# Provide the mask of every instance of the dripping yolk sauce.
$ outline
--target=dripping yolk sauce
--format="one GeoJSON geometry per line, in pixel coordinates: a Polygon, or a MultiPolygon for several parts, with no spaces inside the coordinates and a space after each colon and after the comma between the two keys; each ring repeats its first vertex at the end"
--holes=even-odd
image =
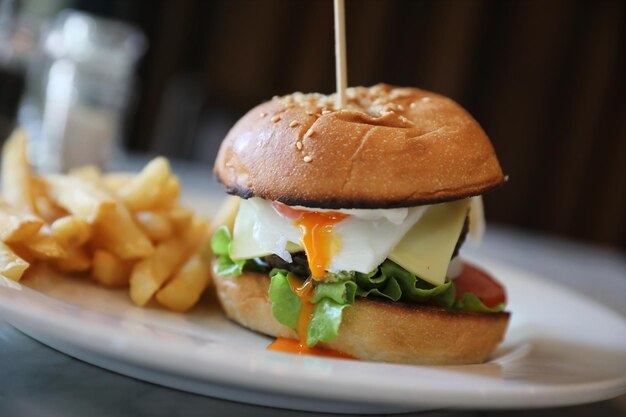
{"type": "Polygon", "coordinates": [[[297,329],[299,340],[284,338],[277,338],[267,349],[286,352],[338,358],[351,358],[350,356],[336,351],[318,348],[311,348],[306,345],[307,329],[313,313],[314,306],[311,302],[314,288],[312,280],[318,280],[324,277],[332,255],[339,251],[339,245],[332,233],[335,224],[348,217],[349,215],[333,211],[321,212],[295,209],[279,202],[272,202],[273,208],[282,216],[293,221],[302,231],[301,244],[305,251],[312,277],[303,282],[290,275],[289,281],[292,288],[301,301],[302,306],[299,316],[297,329]]]}
{"type": "Polygon", "coordinates": [[[301,244],[305,251],[313,279],[319,280],[325,275],[326,269],[329,265],[331,256],[338,252],[339,246],[332,233],[335,224],[350,216],[336,211],[321,212],[295,209],[279,202],[272,202],[273,208],[281,215],[286,218],[294,221],[294,224],[300,228],[302,232],[301,244]]]}

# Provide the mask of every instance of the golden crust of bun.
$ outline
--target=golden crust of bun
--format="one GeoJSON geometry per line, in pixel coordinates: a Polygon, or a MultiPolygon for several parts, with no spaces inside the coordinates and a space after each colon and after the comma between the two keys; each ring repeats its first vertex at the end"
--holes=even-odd
{"type": "MultiPolygon", "coordinates": [[[[320,343],[321,347],[337,350],[363,360],[424,365],[454,365],[482,363],[490,356],[503,337],[509,320],[509,312],[492,314],[451,312],[437,307],[398,302],[358,298],[353,306],[344,310],[344,315],[338,337],[327,343],[320,343]]],[[[253,273],[245,273],[241,276],[232,278],[214,274],[218,297],[228,317],[238,323],[252,330],[271,336],[298,339],[297,334],[291,329],[279,323],[272,314],[268,292],[270,279],[268,275],[253,273]]]]}
{"type": "Polygon", "coordinates": [[[334,96],[298,93],[273,99],[252,109],[235,124],[222,143],[215,165],[215,174],[230,192],[244,198],[255,196],[288,204],[322,208],[383,208],[413,206],[457,199],[486,192],[503,184],[505,179],[491,143],[479,124],[457,103],[441,95],[414,88],[399,88],[381,84],[369,88],[359,87],[347,89],[348,101],[345,109],[334,110],[334,96]]]}

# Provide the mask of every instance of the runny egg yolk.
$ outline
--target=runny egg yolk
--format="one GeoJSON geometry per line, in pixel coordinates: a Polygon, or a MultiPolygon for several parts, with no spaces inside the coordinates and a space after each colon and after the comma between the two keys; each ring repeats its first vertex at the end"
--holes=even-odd
{"type": "Polygon", "coordinates": [[[312,277],[302,282],[290,275],[289,280],[292,289],[300,299],[302,305],[298,319],[297,332],[300,340],[279,337],[266,348],[273,350],[301,354],[340,358],[353,358],[341,352],[315,347],[307,347],[306,342],[308,329],[314,310],[314,306],[311,301],[314,289],[313,279],[317,280],[324,277],[332,255],[339,250],[338,240],[332,234],[334,225],[350,215],[332,211],[322,212],[295,209],[279,202],[272,202],[273,208],[283,217],[293,220],[295,225],[302,230],[301,244],[305,251],[312,277]]]}
{"type": "Polygon", "coordinates": [[[333,211],[321,212],[295,209],[279,202],[273,202],[272,204],[275,210],[284,217],[294,220],[294,224],[302,230],[301,244],[303,247],[307,256],[309,266],[313,279],[319,279],[324,276],[332,255],[339,250],[339,244],[336,238],[333,239],[333,229],[335,224],[350,216],[349,215],[333,211]]]}

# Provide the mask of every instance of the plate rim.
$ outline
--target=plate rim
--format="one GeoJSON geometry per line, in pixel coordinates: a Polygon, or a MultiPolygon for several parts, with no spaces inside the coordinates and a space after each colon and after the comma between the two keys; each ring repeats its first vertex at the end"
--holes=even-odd
{"type": "MultiPolygon", "coordinates": [[[[23,320],[39,326],[39,331],[52,337],[60,330],[73,336],[70,341],[73,345],[93,351],[104,357],[112,357],[125,362],[131,361],[160,371],[211,382],[226,382],[232,386],[252,390],[261,387],[263,392],[287,395],[303,395],[313,398],[331,398],[339,401],[360,402],[398,406],[420,407],[429,406],[500,408],[531,408],[565,405],[572,405],[610,398],[626,391],[626,376],[598,381],[557,385],[520,385],[514,393],[508,386],[489,386],[489,393],[451,388],[442,398],[440,389],[430,390],[421,385],[418,397],[406,394],[416,394],[410,390],[400,390],[394,395],[376,396],[366,390],[368,385],[361,381],[353,381],[357,387],[348,393],[341,391],[329,394],[328,389],[313,389],[309,386],[303,387],[273,378],[260,386],[257,378],[245,378],[241,372],[248,376],[255,376],[254,370],[238,367],[229,362],[227,367],[216,357],[207,362],[208,357],[204,357],[203,363],[214,365],[212,373],[200,372],[193,368],[174,367],[171,362],[158,363],[160,357],[168,355],[167,349],[159,350],[162,345],[151,346],[144,338],[129,337],[125,334],[122,349],[112,349],[104,342],[114,327],[105,325],[110,314],[89,309],[87,314],[101,317],[103,321],[86,327],[86,332],[74,334],[71,330],[81,326],[82,318],[64,314],[56,310],[54,315],[44,315],[43,323],[37,312],[46,309],[35,302],[37,297],[44,297],[48,300],[81,309],[85,308],[24,286],[25,294],[36,294],[30,300],[36,309],[23,308],[18,301],[20,292],[0,283],[0,310],[10,323],[19,329],[23,320]],[[129,355],[129,349],[146,349],[148,354],[141,352],[129,355]],[[61,316],[65,320],[54,320],[52,316],[61,316]],[[493,394],[498,395],[497,402],[492,399],[493,394]],[[98,339],[104,343],[98,344],[93,341],[98,339]],[[238,375],[229,375],[232,371],[238,375]]],[[[538,283],[583,299],[594,308],[619,320],[623,325],[626,321],[622,315],[573,289],[514,267],[481,258],[480,262],[491,267],[507,269],[538,283]]],[[[417,368],[427,376],[431,372],[445,374],[445,367],[408,366],[413,370],[417,368]]],[[[232,350],[232,346],[213,340],[210,344],[217,348],[214,353],[220,353],[220,347],[232,350]]],[[[288,357],[294,363],[294,355],[265,351],[263,355],[288,357]]],[[[335,361],[349,362],[335,359],[315,358],[313,362],[335,361]]],[[[471,375],[471,380],[478,381],[484,378],[479,375],[471,375]]],[[[383,364],[387,366],[403,368],[408,365],[383,364]]],[[[168,328],[163,328],[164,332],[173,332],[168,328]]],[[[301,363],[307,358],[297,357],[301,363]]]]}

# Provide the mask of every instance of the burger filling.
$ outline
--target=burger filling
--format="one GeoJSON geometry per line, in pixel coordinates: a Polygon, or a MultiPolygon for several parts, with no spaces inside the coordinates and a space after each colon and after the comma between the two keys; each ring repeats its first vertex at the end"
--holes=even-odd
{"type": "Polygon", "coordinates": [[[256,198],[241,201],[232,232],[225,226],[217,230],[212,241],[213,251],[218,257],[214,272],[220,275],[237,276],[245,271],[269,273],[271,280],[269,292],[273,315],[281,323],[297,331],[303,343],[310,348],[320,342],[328,342],[338,335],[344,309],[353,305],[356,297],[370,297],[396,302],[425,303],[451,310],[490,313],[503,311],[505,304],[504,290],[485,273],[459,261],[457,255],[468,231],[470,238],[477,238],[482,229],[482,207],[479,199],[475,198],[428,206],[394,209],[366,209],[328,210],[293,207],[256,198]]]}
{"type": "MultiPolygon", "coordinates": [[[[312,276],[305,250],[291,254],[292,261],[288,262],[277,255],[268,255],[259,259],[259,263],[267,265],[266,271],[269,271],[275,268],[285,270],[301,279],[306,279],[312,276]]],[[[460,261],[457,257],[462,246],[466,238],[469,228],[469,216],[466,216],[464,223],[463,228],[455,246],[452,258],[460,261]]],[[[448,267],[448,275],[452,274],[455,279],[459,274],[460,271],[453,269],[459,266],[458,263],[453,263],[452,268],[448,267]]]]}

